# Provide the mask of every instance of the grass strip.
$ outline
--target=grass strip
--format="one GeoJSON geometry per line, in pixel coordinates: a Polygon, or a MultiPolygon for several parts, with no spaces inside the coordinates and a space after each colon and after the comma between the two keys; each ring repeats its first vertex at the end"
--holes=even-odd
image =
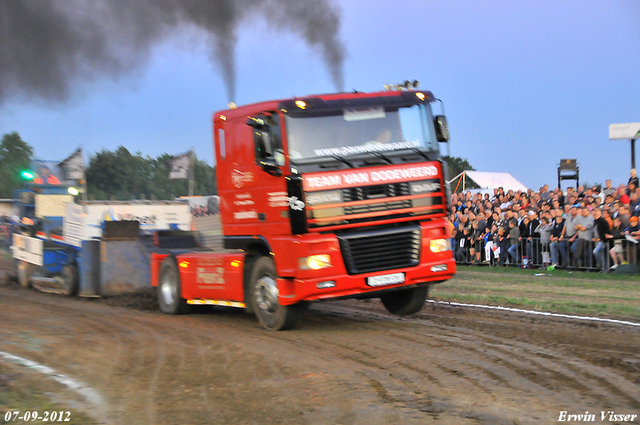
{"type": "Polygon", "coordinates": [[[0,363],[0,424],[15,424],[22,423],[37,424],[60,423],[80,425],[96,425],[95,421],[84,414],[76,410],[51,401],[60,390],[57,384],[46,379],[35,372],[31,372],[20,367],[0,363]],[[32,420],[33,413],[42,418],[48,417],[48,421],[40,420],[32,420]],[[24,421],[25,414],[29,415],[29,421],[24,421]],[[55,412],[56,421],[51,420],[55,412]],[[18,415],[8,413],[18,411],[18,415]],[[16,419],[21,416],[23,420],[16,419]],[[59,419],[61,414],[63,419],[59,419]]]}
{"type": "Polygon", "coordinates": [[[433,299],[445,301],[511,307],[556,313],[585,316],[603,317],[634,321],[640,320],[640,279],[636,276],[624,276],[595,273],[573,272],[558,270],[553,271],[487,267],[460,266],[456,275],[452,280],[435,286],[431,294],[433,299]]]}

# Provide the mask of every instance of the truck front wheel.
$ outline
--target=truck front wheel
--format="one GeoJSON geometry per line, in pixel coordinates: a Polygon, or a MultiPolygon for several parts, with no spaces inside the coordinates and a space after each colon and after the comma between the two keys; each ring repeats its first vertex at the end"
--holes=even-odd
{"type": "Polygon", "coordinates": [[[269,330],[276,331],[289,329],[293,327],[299,316],[301,309],[301,305],[282,306],[278,301],[279,292],[276,279],[277,275],[274,262],[270,257],[260,257],[255,261],[250,276],[249,287],[252,306],[258,320],[263,327],[269,330]]]}
{"type": "Polygon", "coordinates": [[[391,313],[397,315],[410,315],[418,312],[423,308],[429,293],[429,286],[424,286],[422,287],[405,289],[387,293],[382,296],[381,300],[386,309],[391,313]]]}
{"type": "Polygon", "coordinates": [[[188,313],[190,307],[185,300],[181,296],[181,289],[180,276],[175,257],[166,257],[163,261],[160,267],[159,276],[159,282],[156,290],[158,302],[161,311],[166,314],[183,314],[188,313]]]}

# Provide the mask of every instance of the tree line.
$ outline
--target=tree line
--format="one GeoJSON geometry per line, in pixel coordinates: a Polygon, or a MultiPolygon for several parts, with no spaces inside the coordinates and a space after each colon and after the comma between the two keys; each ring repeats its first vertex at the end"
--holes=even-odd
{"type": "MultiPolygon", "coordinates": [[[[85,170],[87,198],[98,200],[120,200],[143,199],[171,200],[189,194],[189,180],[169,180],[171,154],[164,154],[155,158],[144,156],[139,152],[133,154],[121,145],[115,151],[103,150],[90,156],[88,165],[85,170]]],[[[0,145],[0,198],[13,198],[15,189],[24,189],[28,183],[21,175],[22,171],[29,169],[33,160],[33,148],[16,132],[3,135],[0,145]]],[[[201,196],[217,194],[215,168],[194,156],[194,195],[201,196]]]]}
{"type": "MultiPolygon", "coordinates": [[[[171,154],[164,154],[154,158],[144,156],[139,152],[132,154],[122,145],[114,151],[103,150],[90,156],[89,164],[85,171],[87,194],[88,199],[103,200],[120,200],[145,199],[170,200],[180,196],[186,196],[189,192],[189,180],[169,180],[171,154]]],[[[21,172],[29,168],[33,159],[33,148],[16,132],[3,135],[0,145],[0,198],[13,198],[15,189],[24,188],[27,182],[21,176],[21,172]]],[[[194,163],[194,195],[201,196],[217,194],[215,168],[195,158],[194,163]]],[[[442,158],[448,163],[449,178],[453,178],[464,170],[475,170],[466,158],[446,156],[442,158]]],[[[453,192],[458,182],[454,181],[451,188],[453,192]]],[[[466,187],[473,188],[475,183],[469,182],[466,187]]]]}

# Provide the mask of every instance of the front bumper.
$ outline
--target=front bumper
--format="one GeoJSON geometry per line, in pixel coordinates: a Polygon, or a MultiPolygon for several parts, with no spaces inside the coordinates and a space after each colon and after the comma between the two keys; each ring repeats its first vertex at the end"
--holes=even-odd
{"type": "Polygon", "coordinates": [[[313,301],[340,298],[355,298],[363,296],[373,296],[377,292],[383,292],[389,290],[429,283],[434,284],[450,279],[455,274],[456,265],[449,250],[448,255],[444,253],[437,255],[431,261],[422,263],[417,266],[357,275],[350,275],[346,274],[303,279],[278,279],[279,293],[279,302],[283,305],[289,305],[304,301],[313,301]],[[396,273],[405,273],[404,282],[371,287],[366,283],[369,277],[390,275],[396,273]]]}

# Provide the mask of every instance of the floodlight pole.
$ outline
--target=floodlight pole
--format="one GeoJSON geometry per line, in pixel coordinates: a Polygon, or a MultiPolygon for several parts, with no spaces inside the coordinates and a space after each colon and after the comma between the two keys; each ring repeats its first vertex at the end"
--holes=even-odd
{"type": "Polygon", "coordinates": [[[631,168],[633,169],[637,168],[635,166],[635,140],[637,139],[630,139],[631,145],[631,168]]]}

